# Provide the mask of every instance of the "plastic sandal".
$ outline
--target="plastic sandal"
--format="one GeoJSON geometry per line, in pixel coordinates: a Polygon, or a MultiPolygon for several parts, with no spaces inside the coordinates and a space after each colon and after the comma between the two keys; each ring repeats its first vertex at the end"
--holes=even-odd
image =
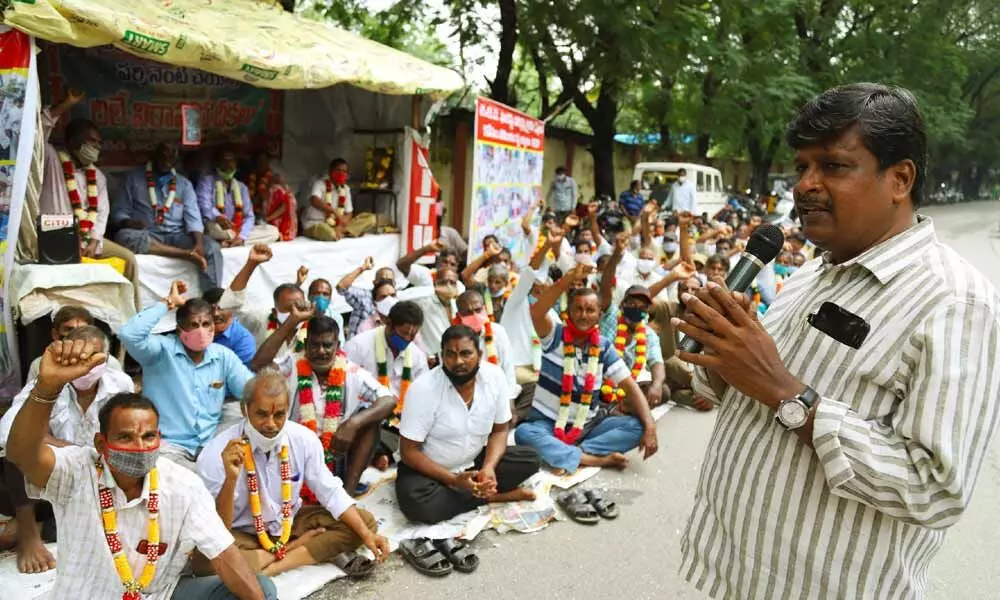
{"type": "Polygon", "coordinates": [[[400,541],[400,546],[404,559],[419,572],[430,577],[442,577],[452,573],[453,567],[447,557],[437,550],[427,537],[400,541]]]}
{"type": "Polygon", "coordinates": [[[584,494],[579,491],[572,490],[560,494],[557,498],[557,503],[573,520],[583,524],[593,525],[598,523],[600,519],[595,508],[589,504],[587,499],[584,494]]]}
{"type": "Polygon", "coordinates": [[[354,552],[343,552],[334,558],[333,563],[347,574],[347,576],[353,580],[363,579],[372,574],[376,566],[375,562],[354,552]]]}
{"type": "Polygon", "coordinates": [[[611,520],[619,517],[619,512],[616,503],[605,499],[602,491],[598,490],[588,490],[584,493],[589,503],[601,517],[611,520]]]}
{"type": "Polygon", "coordinates": [[[447,557],[449,561],[457,571],[464,573],[470,573],[476,570],[479,565],[479,558],[469,547],[466,543],[456,539],[447,538],[449,539],[434,540],[433,544],[435,548],[447,557]]]}

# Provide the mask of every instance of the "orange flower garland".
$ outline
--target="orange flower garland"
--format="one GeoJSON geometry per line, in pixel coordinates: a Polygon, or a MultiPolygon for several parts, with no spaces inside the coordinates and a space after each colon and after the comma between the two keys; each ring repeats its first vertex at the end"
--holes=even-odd
{"type": "Polygon", "coordinates": [[[89,244],[93,227],[97,220],[98,208],[97,170],[93,165],[84,167],[86,180],[87,204],[85,213],[75,176],[75,169],[71,158],[67,153],[61,152],[59,154],[72,211],[77,220],[80,233],[81,243],[84,247],[89,244]]]}
{"type": "Polygon", "coordinates": [[[108,547],[111,551],[116,571],[125,588],[121,600],[142,600],[141,591],[148,587],[155,576],[156,566],[160,550],[160,540],[158,520],[159,509],[158,480],[158,470],[154,467],[148,474],[149,490],[147,504],[148,516],[146,542],[146,562],[138,580],[134,579],[124,545],[121,541],[117,527],[117,517],[112,490],[103,484],[103,465],[100,459],[96,462],[99,501],[102,514],[102,522],[108,547]]]}
{"type": "MultiPolygon", "coordinates": [[[[646,364],[647,343],[646,326],[645,322],[640,322],[636,327],[635,339],[636,343],[636,357],[631,370],[631,378],[636,381],[646,364]]],[[[625,320],[624,316],[620,313],[614,342],[614,346],[619,356],[624,357],[625,348],[627,344],[628,324],[625,320]]],[[[605,379],[601,389],[602,397],[605,402],[612,403],[617,402],[624,398],[625,392],[620,386],[616,389],[611,380],[605,379]]]]}

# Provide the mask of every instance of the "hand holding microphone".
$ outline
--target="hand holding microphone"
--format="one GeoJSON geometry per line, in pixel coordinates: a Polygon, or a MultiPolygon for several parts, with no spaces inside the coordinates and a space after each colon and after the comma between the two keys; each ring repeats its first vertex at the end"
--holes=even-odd
{"type": "MultiPolygon", "coordinates": [[[[748,242],[746,251],[742,254],[738,263],[730,272],[725,284],[729,291],[742,293],[749,289],[756,277],[766,264],[772,261],[782,249],[784,242],[784,236],[779,228],[771,224],[764,224],[757,228],[751,236],[748,242]]],[[[685,336],[678,346],[681,351],[691,353],[699,353],[702,349],[702,345],[691,337],[685,336]]]]}

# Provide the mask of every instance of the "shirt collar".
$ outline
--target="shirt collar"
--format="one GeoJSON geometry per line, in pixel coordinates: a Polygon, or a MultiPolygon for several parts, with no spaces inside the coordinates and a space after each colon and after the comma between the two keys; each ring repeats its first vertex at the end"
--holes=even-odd
{"type": "Polygon", "coordinates": [[[921,249],[937,242],[932,218],[917,214],[917,222],[906,230],[876,245],[850,260],[837,264],[832,263],[830,251],[822,254],[822,267],[827,268],[846,268],[856,265],[863,267],[874,275],[884,286],[899,273],[921,258],[921,249]]]}

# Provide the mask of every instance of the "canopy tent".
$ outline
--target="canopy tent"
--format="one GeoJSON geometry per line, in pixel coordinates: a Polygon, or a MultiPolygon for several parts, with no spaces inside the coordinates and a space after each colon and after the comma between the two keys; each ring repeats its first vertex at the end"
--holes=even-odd
{"type": "Polygon", "coordinates": [[[381,94],[443,97],[465,85],[459,74],[327,24],[303,18],[257,0],[228,0],[219,3],[200,0],[36,0],[12,2],[3,22],[40,39],[80,47],[109,45],[142,57],[179,66],[195,68],[268,89],[314,89],[345,83],[381,94]]]}

